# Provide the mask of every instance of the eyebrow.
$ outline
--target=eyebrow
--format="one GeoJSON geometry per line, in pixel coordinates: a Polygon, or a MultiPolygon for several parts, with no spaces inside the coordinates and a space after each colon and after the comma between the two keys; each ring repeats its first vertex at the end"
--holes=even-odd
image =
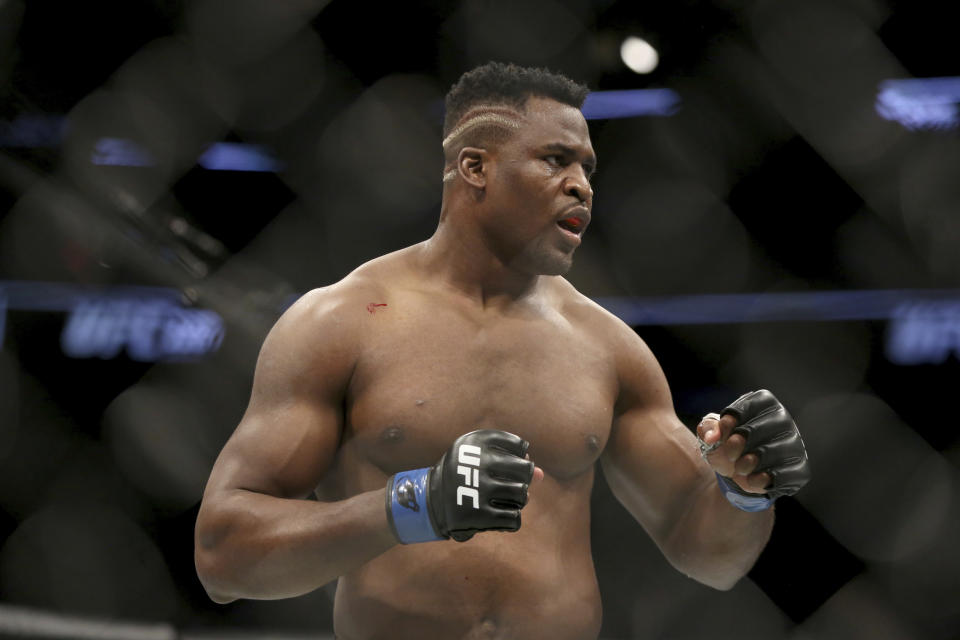
{"type": "MultiPolygon", "coordinates": [[[[543,151],[554,152],[558,152],[568,157],[578,157],[578,153],[574,148],[562,143],[549,143],[543,147],[543,151]]],[[[596,171],[597,163],[597,159],[595,155],[591,154],[587,156],[585,163],[590,166],[590,174],[592,174],[596,171]]]]}

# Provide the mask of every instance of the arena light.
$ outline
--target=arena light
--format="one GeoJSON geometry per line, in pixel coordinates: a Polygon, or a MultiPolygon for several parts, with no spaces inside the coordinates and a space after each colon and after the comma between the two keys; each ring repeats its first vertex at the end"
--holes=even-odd
{"type": "Polygon", "coordinates": [[[609,119],[642,116],[669,116],[676,112],[680,104],[680,96],[672,90],[661,88],[654,89],[618,90],[593,92],[589,93],[581,109],[586,119],[609,119]]]}
{"type": "Polygon", "coordinates": [[[898,122],[910,130],[931,129],[939,130],[956,128],[960,123],[960,77],[940,77],[938,78],[918,78],[886,80],[879,85],[875,106],[877,113],[885,119],[898,122]]]}
{"type": "Polygon", "coordinates": [[[622,43],[620,49],[621,58],[624,64],[630,69],[636,73],[641,74],[646,74],[651,72],[657,67],[659,60],[659,55],[655,48],[648,42],[642,38],[635,36],[628,36],[622,43]]]}

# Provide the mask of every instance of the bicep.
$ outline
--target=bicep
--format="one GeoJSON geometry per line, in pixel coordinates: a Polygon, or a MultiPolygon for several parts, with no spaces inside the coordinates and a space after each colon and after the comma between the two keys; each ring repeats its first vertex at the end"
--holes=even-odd
{"type": "Polygon", "coordinates": [[[620,374],[620,391],[617,410],[610,438],[601,461],[605,476],[614,494],[661,547],[683,516],[707,476],[695,436],[676,416],[666,379],[658,363],[643,343],[637,338],[621,351],[620,374]]]}
{"type": "Polygon", "coordinates": [[[225,445],[214,466],[208,484],[207,492],[240,489],[284,498],[304,498],[313,491],[330,465],[336,450],[341,423],[340,411],[332,406],[298,404],[285,407],[267,407],[253,412],[249,411],[225,445]]]}
{"type": "Polygon", "coordinates": [[[218,457],[208,482],[207,493],[239,489],[286,498],[301,498],[312,492],[333,460],[339,442],[343,419],[343,395],[353,367],[354,357],[350,336],[339,330],[335,310],[327,311],[332,317],[324,317],[315,304],[304,303],[301,308],[293,308],[279,320],[266,339],[258,359],[250,401],[244,416],[218,457]]]}

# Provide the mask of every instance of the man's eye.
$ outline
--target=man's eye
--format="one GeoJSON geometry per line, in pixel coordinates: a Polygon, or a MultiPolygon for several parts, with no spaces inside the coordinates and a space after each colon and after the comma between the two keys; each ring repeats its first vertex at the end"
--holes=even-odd
{"type": "Polygon", "coordinates": [[[558,155],[549,155],[544,158],[547,163],[556,166],[561,166],[561,157],[558,155]]]}

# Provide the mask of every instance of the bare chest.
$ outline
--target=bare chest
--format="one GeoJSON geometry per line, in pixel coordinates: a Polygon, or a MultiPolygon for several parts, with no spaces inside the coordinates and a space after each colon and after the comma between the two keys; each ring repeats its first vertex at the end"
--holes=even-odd
{"type": "Polygon", "coordinates": [[[591,469],[608,439],[616,393],[616,381],[611,360],[599,339],[559,318],[502,318],[480,324],[449,312],[382,315],[354,373],[345,416],[345,439],[355,454],[379,467],[384,473],[433,464],[459,435],[476,429],[492,428],[510,431],[530,441],[530,457],[556,479],[571,478],[591,469]]]}

